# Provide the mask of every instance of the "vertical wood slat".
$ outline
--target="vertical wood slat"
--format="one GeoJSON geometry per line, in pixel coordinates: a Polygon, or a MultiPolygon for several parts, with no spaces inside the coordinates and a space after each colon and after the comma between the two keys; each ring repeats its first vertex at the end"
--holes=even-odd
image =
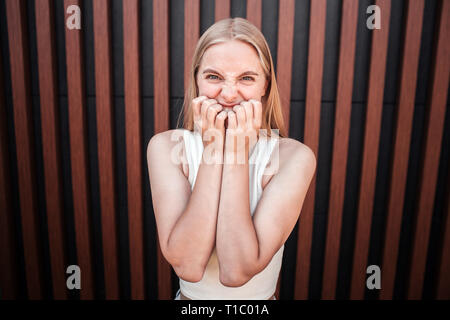
{"type": "Polygon", "coordinates": [[[230,16],[231,11],[230,10],[230,0],[216,0],[215,3],[215,20],[216,22],[223,19],[229,18],[230,16]]]}
{"type": "Polygon", "coordinates": [[[6,2],[6,9],[8,33],[10,56],[11,80],[14,115],[15,137],[17,151],[18,182],[24,251],[25,267],[29,299],[41,299],[43,291],[40,238],[38,228],[39,222],[37,216],[36,181],[34,163],[34,147],[31,104],[27,36],[25,4],[23,1],[10,0],[6,2]]]}
{"type": "Polygon", "coordinates": [[[45,181],[45,189],[49,244],[54,296],[55,299],[67,299],[66,275],[65,271],[66,261],[64,248],[65,240],[63,233],[64,225],[61,158],[59,136],[59,112],[57,99],[56,51],[55,47],[53,1],[45,0],[37,0],[35,3],[37,48],[38,60],[42,133],[43,157],[45,181]]]}
{"type": "MultiPolygon", "coordinates": [[[[294,26],[295,4],[295,0],[282,0],[279,4],[278,29],[277,67],[277,77],[278,89],[280,93],[281,104],[283,109],[283,115],[286,134],[289,134],[289,124],[291,100],[292,59],[292,53],[294,46],[294,26]]],[[[275,294],[276,297],[280,297],[280,279],[278,279],[277,288],[275,294]]],[[[259,1],[259,24],[258,28],[261,28],[261,1],[259,1]]],[[[255,3],[248,4],[246,6],[255,5],[255,3]]],[[[252,16],[253,19],[257,14],[252,16]]]]}
{"type": "MultiPolygon", "coordinates": [[[[169,8],[166,1],[153,1],[153,17],[154,47],[159,49],[154,51],[154,88],[155,96],[154,105],[158,107],[154,107],[154,134],[160,133],[169,129],[169,62],[169,8]]],[[[171,271],[170,266],[163,256],[160,247],[159,242],[157,242],[158,268],[158,299],[171,299],[171,271]]]]}
{"type": "Polygon", "coordinates": [[[340,244],[340,240],[345,189],[348,148],[350,129],[350,118],[351,114],[354,70],[357,22],[358,22],[358,2],[353,0],[344,0],[342,7],[339,63],[337,91],[333,145],[332,167],[331,172],[329,204],[324,266],[323,278],[322,299],[334,299],[336,287],[340,244]]]}
{"type": "MultiPolygon", "coordinates": [[[[305,123],[304,143],[311,148],[317,158],[318,151],[322,86],[324,47],[326,19],[326,0],[316,0],[311,2],[310,11],[310,19],[308,59],[307,90],[306,102],[305,123]]],[[[299,223],[297,253],[295,299],[308,299],[308,294],[312,233],[316,183],[316,175],[314,175],[304,202],[302,212],[300,216],[299,223]]]]}
{"type": "MultiPolygon", "coordinates": [[[[247,0],[247,6],[246,10],[247,20],[248,20],[257,27],[261,30],[262,14],[262,0],[247,0]]],[[[280,4],[281,6],[281,1],[280,4]]]]}
{"type": "MultiPolygon", "coordinates": [[[[295,4],[295,0],[284,0],[279,2],[278,33],[277,62],[277,82],[281,100],[286,134],[288,134],[289,130],[290,106],[291,88],[292,66],[293,42],[294,24],[295,4]]],[[[256,9],[250,8],[251,15],[252,19],[259,21],[258,29],[261,27],[261,1],[257,1],[260,3],[247,3],[247,6],[259,6],[259,17],[258,19],[258,13],[251,12],[256,9]]],[[[278,281],[275,296],[280,297],[280,277],[278,281]]],[[[248,9],[246,13],[250,13],[248,9]]]]}
{"type": "MultiPolygon", "coordinates": [[[[77,29],[69,30],[66,26],[65,30],[67,74],[69,127],[72,183],[75,227],[76,241],[78,264],[81,270],[81,282],[84,288],[80,292],[80,298],[89,300],[94,298],[94,288],[92,258],[92,237],[90,229],[91,221],[91,212],[89,198],[88,165],[86,108],[85,93],[82,31],[77,29]]],[[[81,1],[77,0],[64,0],[64,8],[67,19],[68,15],[67,10],[69,6],[74,5],[81,7],[81,1]]]]}
{"type": "MultiPolygon", "coordinates": [[[[424,4],[423,0],[408,1],[402,64],[399,93],[398,111],[394,142],[388,203],[387,219],[385,233],[382,268],[384,289],[380,292],[381,299],[392,299],[397,261],[399,241],[404,204],[404,197],[406,185],[411,135],[415,98],[417,74],[420,50],[424,4]]],[[[365,285],[365,265],[367,261],[367,254],[355,253],[353,268],[351,298],[363,298],[365,285]]],[[[360,231],[361,238],[356,238],[356,242],[361,241],[367,241],[365,231],[360,231]]]]}
{"type": "Polygon", "coordinates": [[[99,167],[99,181],[102,230],[103,254],[105,278],[105,289],[106,299],[119,299],[118,253],[116,219],[116,192],[114,167],[115,169],[113,136],[114,128],[113,111],[112,68],[110,6],[110,0],[95,0],[93,4],[94,39],[95,57],[96,110],[97,126],[98,161],[101,165],[99,167]]]}
{"type": "MultiPolygon", "coordinates": [[[[377,0],[376,5],[378,5],[382,13],[381,24],[381,29],[373,31],[369,77],[366,119],[362,165],[360,183],[360,190],[358,202],[357,230],[366,230],[370,230],[374,201],[379,142],[383,104],[384,88],[385,82],[387,53],[389,36],[389,27],[391,4],[391,0],[377,0]],[[361,223],[366,225],[361,227],[361,223]]],[[[355,238],[360,239],[361,235],[358,234],[355,238]]],[[[382,293],[384,289],[384,284],[382,284],[382,293]]],[[[384,281],[384,276],[381,280],[384,281]]]]}
{"type": "Polygon", "coordinates": [[[437,45],[435,53],[434,68],[431,83],[431,96],[429,99],[429,105],[426,137],[423,155],[423,163],[418,194],[419,198],[414,233],[411,267],[409,276],[408,293],[408,299],[421,299],[426,265],[430,231],[433,212],[439,166],[441,145],[443,135],[450,70],[450,1],[443,1],[441,10],[440,23],[437,40],[437,45]]]}
{"type": "Polygon", "coordinates": [[[156,134],[168,130],[169,126],[169,76],[168,72],[169,68],[169,9],[168,4],[164,1],[153,1],[153,28],[154,32],[153,41],[154,48],[158,48],[154,52],[154,82],[155,100],[154,105],[159,107],[154,107],[154,133],[156,134]]]}
{"type": "Polygon", "coordinates": [[[192,58],[196,47],[197,42],[199,38],[200,26],[200,0],[192,0],[185,4],[184,29],[184,90],[186,91],[188,88],[190,76],[189,72],[190,72],[192,62],[192,58]]]}
{"type": "Polygon", "coordinates": [[[10,161],[8,148],[7,135],[6,104],[4,90],[2,59],[2,54],[0,49],[0,213],[0,243],[2,244],[0,247],[0,287],[2,291],[0,299],[16,299],[18,294],[18,285],[16,269],[17,267],[15,254],[16,250],[14,235],[14,226],[13,211],[11,200],[10,184],[11,178],[9,172],[10,169],[9,162],[10,161]]]}
{"type": "Polygon", "coordinates": [[[127,164],[128,213],[130,245],[131,299],[144,299],[145,294],[144,281],[143,226],[143,203],[142,180],[143,171],[142,168],[142,142],[141,113],[141,104],[140,97],[141,93],[140,72],[140,59],[139,55],[140,49],[140,27],[139,0],[123,0],[123,7],[124,60],[125,111],[125,117],[127,164]]]}
{"type": "Polygon", "coordinates": [[[443,229],[442,243],[442,247],[439,259],[437,279],[436,294],[436,299],[443,300],[450,300],[450,273],[447,271],[450,270],[450,169],[447,175],[447,180],[446,201],[444,209],[443,229]]]}
{"type": "Polygon", "coordinates": [[[278,33],[277,62],[277,79],[280,96],[282,104],[284,122],[286,127],[286,131],[289,132],[290,107],[291,89],[292,67],[293,44],[294,24],[295,4],[295,0],[281,0],[279,4],[278,33]]]}

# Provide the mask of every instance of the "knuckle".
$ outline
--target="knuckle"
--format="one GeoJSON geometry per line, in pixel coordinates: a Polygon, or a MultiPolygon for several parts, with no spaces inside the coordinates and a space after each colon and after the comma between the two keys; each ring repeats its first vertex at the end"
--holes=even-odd
{"type": "Polygon", "coordinates": [[[253,99],[251,101],[255,107],[255,108],[259,108],[260,109],[262,107],[262,103],[260,101],[253,99]]]}
{"type": "Polygon", "coordinates": [[[198,103],[204,99],[204,97],[202,96],[200,96],[195,98],[191,101],[194,103],[198,103]]]}
{"type": "Polygon", "coordinates": [[[210,100],[212,99],[208,100],[207,100],[203,102],[202,108],[204,108],[206,110],[210,107],[215,104],[214,100],[210,100]]]}
{"type": "Polygon", "coordinates": [[[208,118],[209,118],[213,117],[216,113],[216,110],[214,108],[210,107],[209,109],[208,107],[207,114],[208,118]]]}
{"type": "Polygon", "coordinates": [[[201,107],[201,111],[202,113],[206,113],[208,109],[209,105],[208,103],[204,102],[201,107]]]}
{"type": "Polygon", "coordinates": [[[218,112],[217,118],[219,119],[223,119],[224,117],[224,112],[223,111],[219,113],[218,112]]]}

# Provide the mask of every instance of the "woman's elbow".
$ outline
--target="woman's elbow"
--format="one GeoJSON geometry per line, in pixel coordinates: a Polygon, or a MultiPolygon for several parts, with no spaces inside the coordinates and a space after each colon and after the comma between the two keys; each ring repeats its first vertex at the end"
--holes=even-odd
{"type": "Polygon", "coordinates": [[[173,267],[175,272],[179,278],[185,281],[194,283],[202,280],[204,274],[205,268],[201,267],[202,266],[196,267],[191,266],[193,265],[173,265],[172,263],[172,267],[173,267]]]}
{"type": "Polygon", "coordinates": [[[168,248],[162,246],[161,249],[163,255],[167,262],[171,265],[178,277],[185,281],[192,282],[199,282],[203,277],[206,267],[204,264],[192,261],[192,259],[187,259],[180,255],[178,251],[168,250],[168,248]]]}
{"type": "Polygon", "coordinates": [[[247,283],[252,277],[252,276],[246,274],[241,272],[220,272],[219,276],[221,284],[227,287],[240,287],[247,283]]]}

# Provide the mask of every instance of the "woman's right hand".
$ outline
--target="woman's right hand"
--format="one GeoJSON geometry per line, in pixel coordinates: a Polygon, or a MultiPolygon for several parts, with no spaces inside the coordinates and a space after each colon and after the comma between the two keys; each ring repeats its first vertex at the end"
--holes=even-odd
{"type": "Polygon", "coordinates": [[[220,160],[223,154],[225,135],[225,120],[227,117],[227,112],[223,110],[223,106],[217,103],[216,99],[209,99],[205,96],[200,96],[192,100],[192,105],[194,116],[194,131],[200,134],[202,138],[204,149],[208,155],[215,157],[215,156],[220,156],[220,160]]]}

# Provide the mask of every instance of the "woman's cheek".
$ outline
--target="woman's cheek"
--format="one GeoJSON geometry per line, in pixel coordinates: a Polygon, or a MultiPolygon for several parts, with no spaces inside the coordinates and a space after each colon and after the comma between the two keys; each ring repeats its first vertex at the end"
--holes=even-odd
{"type": "Polygon", "coordinates": [[[261,100],[261,99],[264,95],[264,84],[254,83],[253,85],[247,86],[243,85],[240,87],[240,91],[245,100],[248,101],[252,99],[257,100],[261,100]]]}
{"type": "Polygon", "coordinates": [[[248,101],[253,99],[256,100],[260,100],[261,98],[261,96],[259,92],[255,90],[246,90],[248,91],[242,90],[242,95],[244,99],[242,100],[248,101]]]}
{"type": "Polygon", "coordinates": [[[212,99],[216,98],[220,91],[220,88],[216,87],[218,86],[210,85],[200,85],[199,88],[199,96],[203,96],[202,95],[206,96],[211,99],[212,99]]]}

